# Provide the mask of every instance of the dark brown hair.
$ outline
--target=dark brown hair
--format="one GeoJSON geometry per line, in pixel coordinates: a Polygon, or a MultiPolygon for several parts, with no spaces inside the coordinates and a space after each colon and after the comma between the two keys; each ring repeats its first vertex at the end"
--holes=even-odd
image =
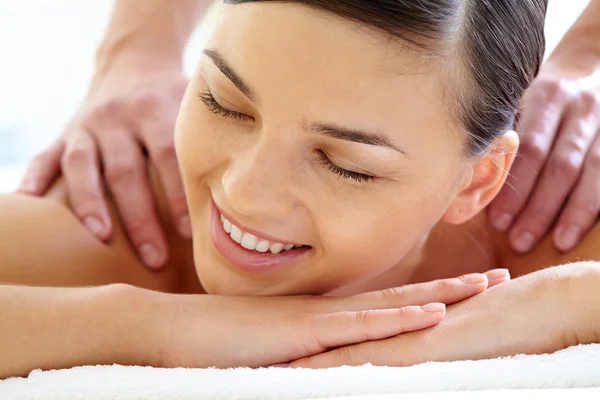
{"type": "Polygon", "coordinates": [[[406,43],[433,54],[452,57],[459,61],[459,75],[465,79],[448,86],[454,114],[468,133],[468,154],[475,155],[483,153],[495,137],[514,127],[520,99],[538,72],[545,50],[544,29],[547,0],[224,0],[231,4],[274,1],[282,3],[298,3],[329,12],[341,17],[355,21],[402,40],[406,43]]]}

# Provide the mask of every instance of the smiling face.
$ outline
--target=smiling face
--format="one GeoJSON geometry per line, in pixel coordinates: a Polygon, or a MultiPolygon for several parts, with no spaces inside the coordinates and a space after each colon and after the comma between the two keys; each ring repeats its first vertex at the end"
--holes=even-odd
{"type": "Polygon", "coordinates": [[[463,155],[464,141],[444,102],[443,83],[446,75],[435,61],[425,63],[419,55],[356,24],[300,5],[258,3],[224,6],[217,31],[208,46],[185,96],[176,128],[176,143],[192,220],[196,268],[202,284],[209,293],[262,295],[319,294],[372,278],[398,265],[440,220],[472,177],[473,162],[463,155]],[[278,243],[298,246],[286,252],[278,243]]]}

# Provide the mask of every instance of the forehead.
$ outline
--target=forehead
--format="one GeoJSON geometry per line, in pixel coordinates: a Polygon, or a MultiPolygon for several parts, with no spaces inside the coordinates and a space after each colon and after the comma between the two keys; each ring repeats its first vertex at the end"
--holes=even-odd
{"type": "MultiPolygon", "coordinates": [[[[296,106],[295,111],[329,119],[359,128],[381,131],[391,134],[417,130],[423,136],[426,131],[434,131],[446,137],[452,127],[444,101],[443,71],[438,61],[409,49],[397,40],[357,23],[300,4],[258,2],[224,6],[216,32],[209,45],[219,50],[248,84],[256,91],[259,99],[264,102],[261,106],[287,104],[296,106]]],[[[403,138],[417,143],[416,137],[403,138]]]]}

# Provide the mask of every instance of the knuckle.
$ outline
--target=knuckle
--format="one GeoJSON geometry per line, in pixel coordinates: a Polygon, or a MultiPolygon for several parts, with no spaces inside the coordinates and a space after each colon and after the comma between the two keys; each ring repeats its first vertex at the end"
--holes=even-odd
{"type": "Polygon", "coordinates": [[[584,90],[579,93],[579,102],[583,109],[589,112],[597,109],[600,104],[600,95],[594,91],[590,90],[584,90]]]}
{"type": "Polygon", "coordinates": [[[85,114],[83,119],[87,125],[91,125],[95,124],[99,122],[103,122],[117,118],[121,115],[121,111],[123,106],[122,100],[118,99],[111,99],[97,105],[90,110],[85,114]]]}
{"type": "Polygon", "coordinates": [[[577,214],[581,217],[586,221],[592,221],[597,220],[600,209],[599,199],[595,198],[588,198],[586,199],[577,197],[572,200],[572,205],[577,214]]]}
{"type": "Polygon", "coordinates": [[[542,133],[533,133],[523,137],[520,147],[520,153],[531,161],[540,164],[546,159],[548,152],[548,142],[542,133]]]}
{"type": "Polygon", "coordinates": [[[374,320],[376,313],[374,310],[365,310],[357,312],[354,315],[354,324],[365,327],[369,325],[372,320],[374,320]]]}
{"type": "Polygon", "coordinates": [[[439,292],[444,293],[452,290],[456,288],[456,286],[451,279],[443,279],[435,281],[435,289],[439,292]]]}
{"type": "Polygon", "coordinates": [[[591,149],[587,156],[587,160],[586,161],[589,167],[595,170],[600,170],[600,146],[595,146],[595,147],[591,149]]]}
{"type": "Polygon", "coordinates": [[[564,153],[579,153],[581,154],[586,152],[588,147],[588,142],[584,136],[581,130],[579,130],[578,133],[570,135],[570,137],[565,141],[564,146],[564,153]]]}
{"type": "Polygon", "coordinates": [[[583,158],[583,154],[576,152],[562,152],[551,159],[548,164],[548,171],[551,176],[557,179],[563,180],[565,179],[572,181],[576,179],[582,166],[583,158]]]}
{"type": "Polygon", "coordinates": [[[141,92],[134,96],[131,102],[131,109],[134,114],[139,117],[145,117],[155,115],[161,108],[164,102],[162,95],[155,92],[147,91],[145,92],[141,92]]]}
{"type": "Polygon", "coordinates": [[[386,302],[391,303],[397,302],[398,300],[403,298],[405,295],[405,289],[402,287],[392,287],[394,288],[390,288],[384,289],[380,291],[381,295],[381,296],[386,302]]]}
{"type": "Polygon", "coordinates": [[[549,101],[563,99],[568,92],[569,84],[567,80],[561,79],[557,79],[552,77],[544,76],[546,77],[541,76],[537,82],[538,94],[541,96],[542,100],[549,101]]]}
{"type": "Polygon", "coordinates": [[[155,160],[159,163],[170,162],[176,159],[176,153],[173,139],[168,141],[161,142],[152,147],[152,155],[155,160]]]}
{"type": "Polygon", "coordinates": [[[65,166],[79,165],[83,164],[92,163],[94,159],[95,155],[95,151],[92,147],[82,146],[75,146],[68,149],[63,153],[62,162],[65,166]]]}
{"type": "Polygon", "coordinates": [[[133,178],[138,174],[138,170],[137,166],[135,162],[124,159],[119,161],[114,161],[110,163],[106,163],[105,168],[105,178],[109,184],[118,184],[122,182],[131,180],[133,178]]]}

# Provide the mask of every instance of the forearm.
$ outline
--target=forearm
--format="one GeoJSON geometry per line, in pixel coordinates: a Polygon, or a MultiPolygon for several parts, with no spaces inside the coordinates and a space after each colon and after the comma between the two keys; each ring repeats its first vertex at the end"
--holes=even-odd
{"type": "Polygon", "coordinates": [[[152,327],[147,323],[149,306],[145,296],[151,292],[124,285],[116,285],[80,288],[48,288],[0,285],[0,379],[12,376],[24,376],[34,369],[59,369],[85,365],[111,364],[132,365],[143,365],[151,363],[150,348],[151,332],[145,332],[145,327],[152,327]]]}
{"type": "Polygon", "coordinates": [[[600,62],[600,0],[591,0],[590,3],[577,20],[565,35],[553,53],[553,56],[558,55],[564,55],[565,58],[572,56],[579,58],[584,57],[585,61],[600,62]]]}
{"type": "Polygon", "coordinates": [[[127,56],[134,52],[136,57],[158,57],[165,62],[176,64],[180,63],[183,50],[201,15],[212,1],[206,0],[116,0],[113,10],[112,18],[101,45],[97,53],[97,64],[108,63],[117,56],[127,56]]]}

